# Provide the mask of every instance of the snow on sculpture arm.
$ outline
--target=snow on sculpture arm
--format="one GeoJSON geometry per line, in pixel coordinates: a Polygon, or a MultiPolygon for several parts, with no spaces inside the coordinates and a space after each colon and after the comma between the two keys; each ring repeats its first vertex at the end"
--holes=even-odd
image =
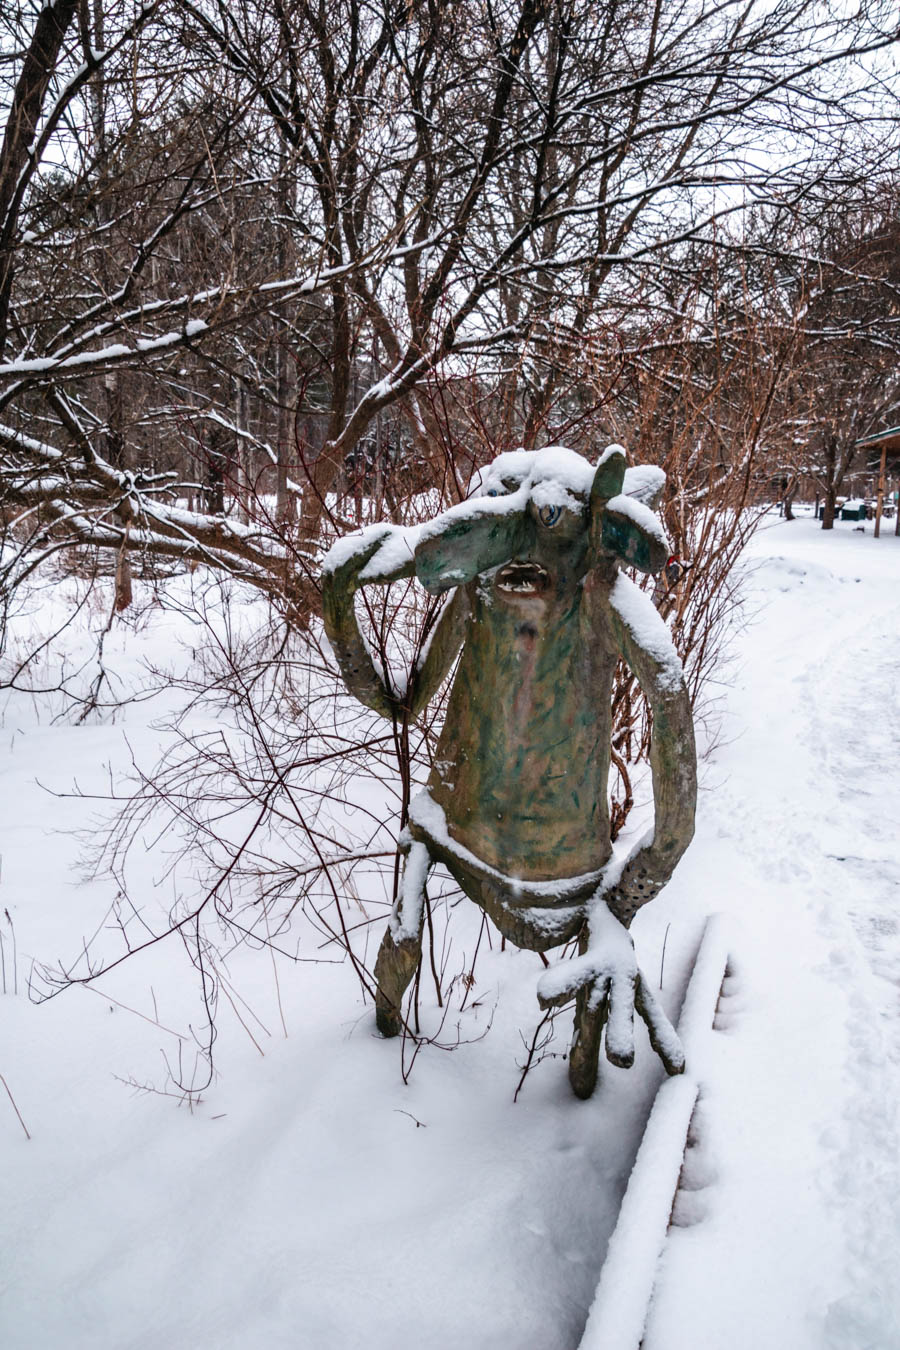
{"type": "Polygon", "coordinates": [[[610,593],[610,607],[623,658],[634,673],[650,705],[653,720],[650,752],[654,805],[654,828],[627,862],[617,883],[604,897],[612,913],[627,926],[639,907],[655,897],[670,879],[677,864],[693,837],[697,790],[696,755],[691,707],[683,671],[669,631],[648,595],[626,576],[619,574],[610,593]]]}
{"type": "MultiPolygon", "coordinates": [[[[626,462],[620,447],[610,447],[599,463],[592,490],[591,511],[592,544],[598,561],[597,582],[590,590],[594,622],[607,643],[611,642],[635,675],[649,703],[653,719],[650,754],[654,801],[654,826],[614,879],[610,876],[603,897],[612,914],[627,927],[640,906],[656,896],[670,878],[693,835],[697,791],[696,757],[691,706],[683,669],[669,631],[649,595],[613,564],[600,581],[604,560],[611,554],[651,576],[662,569],[670,550],[663,526],[649,506],[622,493],[626,462]]],[[[647,484],[646,501],[657,498],[663,484],[645,469],[647,484]]]]}

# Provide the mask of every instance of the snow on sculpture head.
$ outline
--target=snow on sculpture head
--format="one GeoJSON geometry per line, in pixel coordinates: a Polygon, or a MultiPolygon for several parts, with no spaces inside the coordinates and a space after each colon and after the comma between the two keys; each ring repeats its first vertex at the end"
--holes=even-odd
{"type": "Polygon", "coordinates": [[[415,552],[417,577],[435,595],[506,564],[520,564],[519,573],[510,574],[510,585],[522,593],[548,587],[555,573],[572,584],[601,559],[634,567],[648,574],[662,570],[671,550],[663,528],[650,506],[660,497],[665,478],[663,471],[649,466],[626,471],[624,448],[611,444],[595,466],[577,452],[555,446],[535,451],[520,450],[502,453],[476,475],[467,500],[423,526],[415,552]]]}

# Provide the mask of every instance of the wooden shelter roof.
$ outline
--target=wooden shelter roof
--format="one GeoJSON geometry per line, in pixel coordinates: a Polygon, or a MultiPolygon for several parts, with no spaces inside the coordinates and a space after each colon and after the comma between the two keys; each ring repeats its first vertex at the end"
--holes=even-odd
{"type": "Polygon", "coordinates": [[[885,451],[888,456],[895,456],[900,455],[900,426],[899,426],[858,439],[856,445],[861,448],[872,448],[885,451]]]}

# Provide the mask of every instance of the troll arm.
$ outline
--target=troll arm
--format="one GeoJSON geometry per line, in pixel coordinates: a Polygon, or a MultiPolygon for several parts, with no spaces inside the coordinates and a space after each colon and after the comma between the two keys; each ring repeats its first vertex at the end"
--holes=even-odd
{"type": "Polygon", "coordinates": [[[611,1062],[627,1068],[634,1060],[633,1014],[636,1010],[647,1025],[651,1043],[671,1075],[684,1070],[684,1054],[676,1033],[637,964],[628,927],[637,909],[661,891],[693,836],[696,795],[696,759],[690,704],[682,669],[668,631],[649,598],[631,581],[619,573],[609,587],[593,591],[598,608],[594,615],[597,634],[605,629],[636,676],[649,701],[653,715],[651,759],[655,814],[654,827],[625,862],[613,859],[587,910],[580,956],[549,968],[538,983],[538,996],[542,1007],[561,1005],[577,994],[582,1002],[570,1062],[570,1077],[577,1095],[589,1096],[596,1080],[596,1061],[602,1027],[607,1024],[606,1053],[611,1062]]]}
{"type": "Polygon", "coordinates": [[[621,573],[616,578],[609,595],[611,622],[622,656],[635,675],[650,704],[653,720],[650,754],[654,802],[654,826],[604,897],[611,912],[627,927],[639,906],[654,898],[668,881],[693,836],[697,789],[696,754],[690,701],[681,665],[667,628],[647,594],[621,573]]]}
{"type": "Polygon", "coordinates": [[[405,715],[414,716],[424,707],[446,675],[461,644],[468,608],[467,596],[459,590],[438,617],[437,623],[413,670],[407,691],[394,690],[359,626],[355,605],[355,593],[367,584],[386,584],[413,576],[415,532],[387,524],[371,527],[337,542],[327,554],[322,567],[322,605],[325,630],[348,688],[361,702],[388,719],[401,719],[405,715]]]}

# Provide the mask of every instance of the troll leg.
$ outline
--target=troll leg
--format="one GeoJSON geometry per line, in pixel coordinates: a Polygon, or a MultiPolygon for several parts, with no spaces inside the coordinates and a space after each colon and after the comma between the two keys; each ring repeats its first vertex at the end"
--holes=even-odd
{"type": "Polygon", "coordinates": [[[420,960],[426,883],[432,860],[424,843],[416,841],[412,843],[406,855],[400,892],[380,948],[375,966],[377,986],[376,1005],[376,1025],[384,1037],[395,1037],[402,1028],[401,1006],[404,993],[414,975],[420,960]]]}

